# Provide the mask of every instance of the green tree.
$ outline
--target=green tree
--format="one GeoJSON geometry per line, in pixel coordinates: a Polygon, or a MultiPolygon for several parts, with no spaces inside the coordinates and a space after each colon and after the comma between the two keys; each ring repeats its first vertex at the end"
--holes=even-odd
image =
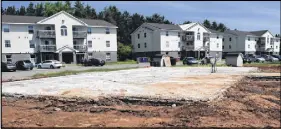
{"type": "Polygon", "coordinates": [[[218,27],[217,28],[218,31],[223,32],[227,29],[225,25],[223,23],[219,23],[218,27]]]}
{"type": "Polygon", "coordinates": [[[130,45],[124,45],[123,43],[119,43],[119,41],[117,45],[118,47],[117,51],[118,57],[118,59],[121,61],[123,61],[131,57],[132,51],[132,46],[130,45]]]}
{"type": "Polygon", "coordinates": [[[1,14],[3,15],[5,12],[2,6],[1,8],[1,14]]]}
{"type": "Polygon", "coordinates": [[[91,15],[90,13],[91,18],[96,19],[97,19],[97,16],[96,11],[93,7],[91,10],[91,15]]]}
{"type": "Polygon", "coordinates": [[[160,15],[156,13],[151,16],[146,17],[146,22],[153,23],[164,23],[165,22],[169,24],[170,22],[166,20],[165,21],[165,17],[160,15]]]}
{"type": "Polygon", "coordinates": [[[131,26],[132,22],[132,17],[131,17],[129,12],[125,11],[121,14],[120,21],[120,23],[118,27],[119,27],[118,30],[119,30],[118,37],[118,41],[122,42],[123,43],[129,43],[129,44],[131,43],[130,34],[131,30],[129,26],[131,26]]]}
{"type": "Polygon", "coordinates": [[[211,28],[211,24],[209,20],[205,19],[203,23],[203,25],[207,28],[211,28]]]}
{"type": "Polygon", "coordinates": [[[70,14],[73,15],[73,13],[74,13],[72,8],[71,3],[70,1],[65,1],[64,7],[64,11],[65,11],[70,14]]]}
{"type": "Polygon", "coordinates": [[[190,21],[187,21],[183,22],[183,24],[189,24],[193,22],[190,21]]]}
{"type": "Polygon", "coordinates": [[[15,15],[16,13],[16,11],[15,6],[8,6],[7,9],[6,14],[9,15],[15,15]]]}
{"type": "Polygon", "coordinates": [[[38,3],[35,7],[35,15],[38,16],[43,16],[44,14],[44,12],[43,3],[38,3]]]}
{"type": "Polygon", "coordinates": [[[216,21],[213,21],[211,27],[211,29],[216,30],[217,30],[218,25],[217,25],[216,21]]]}
{"type": "Polygon", "coordinates": [[[85,12],[86,18],[87,18],[91,19],[92,17],[91,12],[92,14],[91,10],[91,6],[90,6],[87,4],[85,8],[85,12]]]}
{"type": "Polygon", "coordinates": [[[34,16],[35,14],[34,4],[31,2],[30,2],[26,10],[26,15],[29,16],[34,16]]]}
{"type": "Polygon", "coordinates": [[[19,15],[25,15],[26,14],[26,10],[24,6],[21,6],[19,10],[19,15]]]}
{"type": "Polygon", "coordinates": [[[83,3],[79,2],[81,1],[76,1],[74,5],[74,16],[80,18],[85,18],[86,16],[84,12],[84,7],[83,3]]]}

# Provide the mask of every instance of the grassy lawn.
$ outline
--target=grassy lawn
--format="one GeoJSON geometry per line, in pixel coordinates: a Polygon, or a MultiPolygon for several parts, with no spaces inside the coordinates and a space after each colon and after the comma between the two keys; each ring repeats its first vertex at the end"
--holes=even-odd
{"type": "Polygon", "coordinates": [[[137,64],[137,61],[131,60],[127,60],[125,61],[112,62],[108,62],[104,65],[110,65],[123,64],[137,64]]]}
{"type": "Polygon", "coordinates": [[[75,75],[80,73],[95,72],[104,72],[115,71],[124,70],[135,69],[139,67],[134,67],[136,68],[126,68],[110,69],[91,69],[78,71],[70,70],[58,72],[54,72],[41,74],[36,74],[32,76],[32,79],[38,78],[53,77],[63,76],[70,75],[75,75]]]}

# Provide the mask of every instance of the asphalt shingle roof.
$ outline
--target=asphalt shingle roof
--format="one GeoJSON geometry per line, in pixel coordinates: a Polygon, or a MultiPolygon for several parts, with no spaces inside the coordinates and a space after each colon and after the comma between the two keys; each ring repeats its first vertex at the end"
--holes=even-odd
{"type": "Polygon", "coordinates": [[[177,26],[179,25],[167,24],[153,23],[145,23],[159,29],[172,30],[182,30],[181,27],[177,26]]]}
{"type": "Polygon", "coordinates": [[[250,35],[257,36],[254,34],[246,31],[232,30],[225,30],[224,33],[231,34],[238,36],[243,35],[250,35]]]}
{"type": "MultiPolygon", "coordinates": [[[[2,22],[17,23],[35,23],[44,19],[48,17],[43,17],[29,16],[25,16],[9,15],[2,15],[2,22]]],[[[103,26],[116,27],[116,26],[110,23],[103,20],[93,19],[87,19],[77,18],[80,20],[84,22],[89,25],[94,26],[103,26]]]]}
{"type": "Polygon", "coordinates": [[[252,33],[258,36],[261,36],[269,30],[261,30],[259,31],[250,31],[250,33],[252,33]]]}

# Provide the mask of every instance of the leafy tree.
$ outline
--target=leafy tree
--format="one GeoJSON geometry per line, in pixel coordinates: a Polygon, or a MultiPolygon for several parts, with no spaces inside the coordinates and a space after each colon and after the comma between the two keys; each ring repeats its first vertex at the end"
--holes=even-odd
{"type": "Polygon", "coordinates": [[[213,21],[211,27],[211,29],[216,30],[217,30],[218,25],[217,24],[215,21],[213,21]]]}
{"type": "Polygon", "coordinates": [[[79,2],[81,1],[76,1],[74,5],[74,16],[80,18],[85,18],[86,16],[84,12],[84,7],[83,3],[79,2]]]}
{"type": "Polygon", "coordinates": [[[92,19],[90,18],[92,18],[91,15],[91,6],[90,6],[87,4],[85,8],[85,12],[86,18],[92,19]]]}
{"type": "Polygon", "coordinates": [[[41,4],[37,4],[35,7],[35,15],[38,16],[43,16],[44,14],[43,10],[44,12],[43,3],[39,3],[41,4]]]}
{"type": "Polygon", "coordinates": [[[216,30],[222,32],[223,32],[227,29],[225,25],[223,23],[219,23],[219,24],[216,30]]]}
{"type": "Polygon", "coordinates": [[[205,19],[207,20],[204,20],[203,25],[207,28],[211,28],[211,24],[209,20],[205,19]]]}
{"type": "Polygon", "coordinates": [[[1,14],[4,14],[4,10],[2,6],[1,9],[1,14]]]}
{"type": "Polygon", "coordinates": [[[65,1],[64,7],[64,11],[65,11],[70,14],[73,15],[73,13],[74,13],[72,8],[71,3],[70,1],[65,1]]]}
{"type": "Polygon", "coordinates": [[[130,57],[132,53],[132,46],[130,45],[124,45],[123,43],[119,43],[119,41],[117,45],[118,47],[117,52],[119,60],[123,61],[129,58],[130,58],[130,57]]]}
{"type": "Polygon", "coordinates": [[[16,15],[16,11],[15,6],[8,6],[6,13],[8,15],[16,15]]]}
{"type": "Polygon", "coordinates": [[[24,6],[21,6],[19,10],[19,15],[25,15],[26,14],[26,10],[24,6]]]}
{"type": "Polygon", "coordinates": [[[121,14],[120,21],[120,23],[118,27],[119,27],[118,30],[119,30],[118,33],[119,31],[118,36],[119,34],[118,39],[118,41],[125,43],[129,43],[130,45],[131,41],[130,37],[131,28],[128,27],[131,25],[132,25],[132,17],[131,17],[129,12],[125,11],[121,14]]]}
{"type": "Polygon", "coordinates": [[[26,10],[26,15],[29,16],[34,16],[35,14],[34,4],[31,2],[30,2],[26,10]]]}
{"type": "Polygon", "coordinates": [[[146,18],[146,22],[155,23],[159,23],[170,24],[172,23],[168,20],[164,18],[166,17],[159,15],[161,14],[154,13],[156,14],[151,15],[153,16],[147,17],[146,18]]]}
{"type": "Polygon", "coordinates": [[[190,21],[187,21],[183,22],[183,24],[189,24],[193,22],[190,21]]]}
{"type": "Polygon", "coordinates": [[[90,17],[93,19],[97,19],[97,16],[96,11],[93,7],[91,10],[90,17]]]}

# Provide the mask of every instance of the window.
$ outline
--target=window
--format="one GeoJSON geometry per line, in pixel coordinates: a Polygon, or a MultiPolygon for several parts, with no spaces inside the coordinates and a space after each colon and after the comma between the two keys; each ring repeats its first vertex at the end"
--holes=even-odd
{"type": "Polygon", "coordinates": [[[276,46],[276,49],[278,49],[278,46],[276,46]]]}
{"type": "Polygon", "coordinates": [[[106,28],[106,34],[110,34],[110,32],[109,28],[106,28]]]}
{"type": "Polygon", "coordinates": [[[270,47],[273,48],[273,46],[270,47]]]}
{"type": "Polygon", "coordinates": [[[30,56],[32,59],[36,58],[35,54],[30,54],[30,56]]]}
{"type": "Polygon", "coordinates": [[[6,55],[6,58],[7,62],[12,62],[12,56],[10,55],[6,55]]]}
{"type": "Polygon", "coordinates": [[[250,48],[250,44],[248,44],[248,48],[250,48]]]}
{"type": "Polygon", "coordinates": [[[250,41],[250,37],[248,37],[248,41],[250,41]]]}
{"type": "Polygon", "coordinates": [[[144,33],[144,37],[146,37],[146,33],[144,33]]]}
{"type": "Polygon", "coordinates": [[[169,36],[169,34],[167,30],[166,32],[166,36],[169,36]]]}
{"type": "Polygon", "coordinates": [[[200,40],[200,33],[198,31],[197,36],[197,40],[200,40]]]}
{"type": "Polygon", "coordinates": [[[224,38],[222,40],[224,43],[224,38]]]}
{"type": "Polygon", "coordinates": [[[106,41],[106,47],[110,47],[110,41],[106,41]]]}
{"type": "Polygon", "coordinates": [[[31,48],[35,48],[35,45],[33,41],[31,40],[29,40],[30,49],[31,48]]]}
{"type": "Polygon", "coordinates": [[[166,47],[169,47],[169,41],[166,41],[166,47]]]}
{"type": "Polygon", "coordinates": [[[87,31],[88,34],[91,34],[91,28],[88,28],[87,31]]]}
{"type": "Polygon", "coordinates": [[[279,42],[279,39],[276,39],[276,42],[279,42]]]}
{"type": "Polygon", "coordinates": [[[33,26],[28,26],[28,30],[29,34],[33,34],[34,33],[33,26]]]}
{"type": "Polygon", "coordinates": [[[106,53],[106,61],[110,61],[111,59],[111,54],[110,53],[106,53]]]}
{"type": "Polygon", "coordinates": [[[217,43],[217,48],[219,48],[219,43],[217,43]]]}
{"type": "Polygon", "coordinates": [[[144,47],[147,48],[147,43],[144,43],[144,47]]]}
{"type": "Polygon", "coordinates": [[[61,36],[67,36],[67,27],[63,25],[62,27],[61,25],[61,36]]]}
{"type": "Polygon", "coordinates": [[[140,48],[140,44],[138,44],[138,48],[140,48]]]}
{"type": "Polygon", "coordinates": [[[92,56],[92,53],[88,53],[88,56],[92,56]]]}
{"type": "Polygon", "coordinates": [[[232,40],[230,36],[229,41],[231,41],[232,40]]]}
{"type": "Polygon", "coordinates": [[[180,37],[180,32],[178,32],[178,37],[180,37]]]}
{"type": "Polygon", "coordinates": [[[49,41],[46,40],[45,43],[45,45],[49,45],[49,41]]]}
{"type": "Polygon", "coordinates": [[[3,31],[5,32],[9,32],[9,25],[3,25],[3,31]]]}
{"type": "Polygon", "coordinates": [[[217,39],[219,39],[219,36],[217,36],[217,39]]]}
{"type": "Polygon", "coordinates": [[[92,48],[92,41],[88,41],[88,47],[91,48],[92,48]]]}
{"type": "Polygon", "coordinates": [[[222,49],[224,49],[224,45],[223,44],[222,49]]]}
{"type": "Polygon", "coordinates": [[[231,45],[229,45],[229,49],[231,49],[231,45]]]}
{"type": "Polygon", "coordinates": [[[62,20],[62,24],[66,23],[65,22],[65,20],[62,20]]]}
{"type": "Polygon", "coordinates": [[[181,43],[179,41],[178,44],[178,48],[180,48],[181,43]]]}
{"type": "Polygon", "coordinates": [[[9,47],[10,49],[11,45],[10,40],[5,40],[5,47],[9,47]]]}
{"type": "Polygon", "coordinates": [[[138,40],[140,38],[140,34],[138,34],[138,40]]]}
{"type": "Polygon", "coordinates": [[[267,43],[269,43],[269,36],[267,36],[267,43]]]}

